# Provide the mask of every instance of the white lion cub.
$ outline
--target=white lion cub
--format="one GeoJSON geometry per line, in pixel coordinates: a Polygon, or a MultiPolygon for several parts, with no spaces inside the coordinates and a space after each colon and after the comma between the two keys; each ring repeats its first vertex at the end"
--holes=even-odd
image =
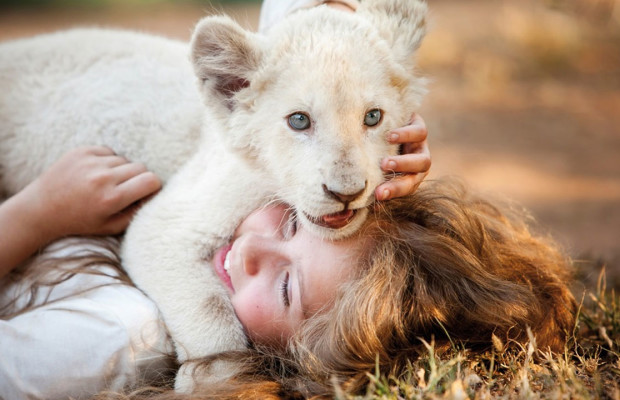
{"type": "MultiPolygon", "coordinates": [[[[421,100],[423,88],[415,73],[413,56],[425,32],[426,4],[411,0],[365,0],[355,15],[321,7],[295,12],[264,36],[248,32],[227,17],[207,17],[197,25],[191,44],[191,63],[186,60],[184,44],[124,31],[81,30],[0,45],[0,144],[0,189],[10,194],[22,188],[62,153],[79,144],[104,144],[133,160],[139,160],[165,179],[172,176],[160,194],[141,209],[126,234],[122,253],[123,263],[132,280],[157,303],[174,342],[180,362],[246,346],[246,338],[223,288],[206,262],[214,250],[223,245],[244,216],[274,198],[291,204],[305,227],[325,237],[336,238],[351,234],[362,225],[375,188],[384,178],[378,162],[397,149],[384,140],[388,130],[404,125],[421,100]],[[199,83],[196,91],[191,65],[199,83]]],[[[192,385],[190,375],[181,373],[177,379],[177,389],[189,391],[192,385]]],[[[220,376],[233,372],[223,367],[220,376]]]]}

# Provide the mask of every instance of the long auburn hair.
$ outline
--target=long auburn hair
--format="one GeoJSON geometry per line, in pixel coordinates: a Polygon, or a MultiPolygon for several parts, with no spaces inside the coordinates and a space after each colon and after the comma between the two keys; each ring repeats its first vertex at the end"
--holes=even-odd
{"type": "MultiPolygon", "coordinates": [[[[528,326],[536,338],[539,348],[561,351],[574,326],[576,303],[567,286],[570,275],[570,261],[548,237],[535,234],[530,226],[532,221],[523,209],[503,206],[467,191],[464,185],[452,180],[425,182],[413,195],[377,205],[360,235],[371,239],[358,265],[356,277],[342,285],[332,304],[304,322],[285,350],[253,346],[245,352],[217,355],[202,361],[206,369],[212,361],[223,358],[240,362],[240,374],[218,387],[198,387],[191,399],[230,398],[276,398],[333,397],[336,385],[348,393],[362,393],[368,382],[368,374],[378,367],[381,373],[399,376],[406,368],[409,361],[419,356],[423,350],[421,339],[434,340],[436,347],[445,348],[458,341],[474,351],[485,350],[491,346],[493,335],[509,344],[526,342],[528,326]]],[[[187,398],[169,390],[155,397],[163,399],[187,398]]]]}
{"type": "Polygon", "coordinates": [[[491,346],[493,334],[505,343],[525,343],[528,339],[528,326],[536,338],[538,348],[560,352],[574,328],[576,303],[567,286],[570,276],[570,261],[549,238],[535,235],[527,222],[532,220],[523,209],[504,207],[467,191],[463,185],[454,181],[430,182],[411,196],[393,200],[376,209],[363,234],[371,237],[374,243],[363,257],[358,279],[345,284],[332,308],[308,321],[290,346],[303,371],[328,388],[334,381],[352,393],[362,390],[368,381],[367,374],[378,366],[382,374],[399,376],[406,368],[408,361],[424,351],[420,339],[435,340],[435,347],[446,348],[457,341],[474,351],[486,350],[491,346]]]}

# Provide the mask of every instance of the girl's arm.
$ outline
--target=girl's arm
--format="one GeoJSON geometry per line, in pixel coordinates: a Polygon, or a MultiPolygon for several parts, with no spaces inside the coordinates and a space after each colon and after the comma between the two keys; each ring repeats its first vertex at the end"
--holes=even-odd
{"type": "Polygon", "coordinates": [[[105,147],[94,146],[78,148],[67,153],[27,187],[0,205],[0,279],[43,246],[58,238],[70,235],[84,235],[117,234],[125,230],[136,208],[136,202],[157,191],[161,186],[159,179],[141,164],[132,163],[117,155],[110,149],[105,147]]]}

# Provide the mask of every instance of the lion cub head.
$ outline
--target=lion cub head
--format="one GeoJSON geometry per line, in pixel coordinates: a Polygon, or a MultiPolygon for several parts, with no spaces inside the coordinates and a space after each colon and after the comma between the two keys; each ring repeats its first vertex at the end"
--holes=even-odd
{"type": "Polygon", "coordinates": [[[304,226],[326,237],[334,238],[348,235],[360,227],[367,215],[367,206],[374,201],[374,189],[386,179],[380,168],[380,159],[399,150],[386,142],[386,134],[392,129],[405,125],[419,106],[424,91],[421,79],[414,75],[414,54],[425,32],[426,4],[415,0],[365,0],[354,15],[322,6],[293,13],[264,36],[248,32],[227,17],[207,17],[198,24],[192,42],[192,58],[205,100],[216,124],[223,127],[224,139],[229,146],[266,172],[273,181],[275,195],[295,208],[304,226]]]}

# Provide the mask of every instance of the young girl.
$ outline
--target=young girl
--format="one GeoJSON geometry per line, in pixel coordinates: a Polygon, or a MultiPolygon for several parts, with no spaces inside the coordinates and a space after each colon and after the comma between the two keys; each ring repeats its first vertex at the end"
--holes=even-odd
{"type": "Polygon", "coordinates": [[[262,391],[266,394],[300,393],[304,396],[333,396],[335,383],[349,393],[362,393],[377,364],[382,374],[398,376],[406,369],[408,361],[424,351],[419,338],[434,339],[438,348],[447,347],[453,342],[462,342],[475,351],[490,348],[493,334],[506,343],[527,341],[526,327],[531,327],[539,348],[561,351],[574,326],[575,301],[566,285],[570,272],[568,259],[554,244],[532,233],[522,213],[507,209],[467,192],[464,187],[453,182],[431,182],[410,196],[384,203],[379,206],[356,240],[363,243],[363,250],[340,285],[333,300],[328,300],[323,308],[302,322],[284,347],[258,345],[246,354],[228,356],[251,361],[234,381],[221,388],[201,388],[208,395],[230,397],[251,393],[255,396],[262,391]]]}
{"type": "MultiPolygon", "coordinates": [[[[245,320],[244,326],[252,329],[252,346],[245,351],[217,355],[205,360],[195,360],[197,371],[220,359],[239,361],[239,373],[220,386],[201,386],[197,378],[194,394],[182,395],[169,390],[150,398],[165,399],[280,398],[333,397],[336,385],[348,394],[362,394],[376,370],[387,376],[399,376],[407,370],[408,363],[425,351],[422,341],[434,339],[436,348],[441,349],[460,342],[473,351],[491,348],[493,335],[509,345],[528,342],[527,328],[531,328],[539,349],[561,352],[574,326],[576,303],[566,285],[570,274],[569,261],[551,241],[533,234],[522,211],[511,210],[468,192],[462,185],[448,180],[424,183],[414,194],[378,205],[358,236],[337,245],[337,250],[323,243],[313,249],[323,254],[326,265],[316,264],[308,269],[304,264],[294,265],[279,261],[298,246],[304,228],[295,229],[294,219],[283,206],[260,211],[247,219],[235,235],[228,277],[231,287],[243,293],[248,280],[284,275],[287,282],[285,308],[268,302],[279,297],[272,284],[258,294],[258,306],[275,312],[262,320],[273,318],[281,324],[276,327],[245,320]],[[246,258],[257,251],[270,255],[258,263],[246,258]],[[298,304],[310,304],[300,317],[298,304]],[[263,245],[256,247],[259,235],[263,245]]],[[[232,296],[236,312],[243,314],[243,303],[235,303],[236,292],[232,296]]]]}

